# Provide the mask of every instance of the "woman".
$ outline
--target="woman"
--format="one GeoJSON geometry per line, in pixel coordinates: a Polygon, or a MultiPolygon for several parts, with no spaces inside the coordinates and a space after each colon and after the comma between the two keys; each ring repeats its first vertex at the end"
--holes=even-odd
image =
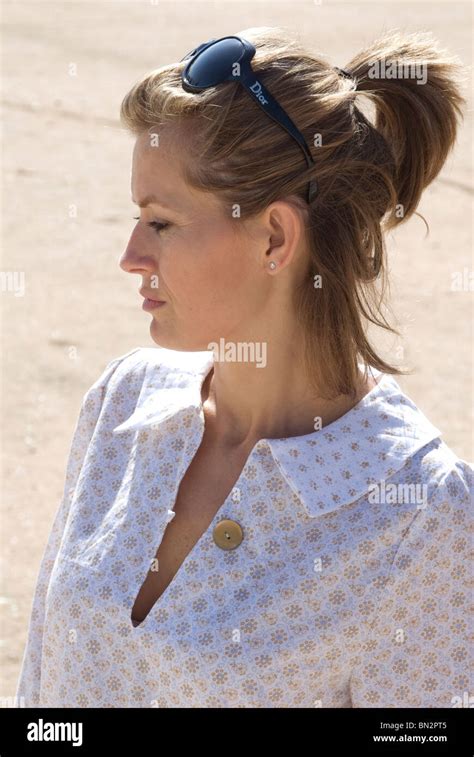
{"type": "Polygon", "coordinates": [[[366,321],[390,328],[381,316],[376,286],[385,274],[383,233],[414,214],[423,189],[436,177],[453,145],[463,101],[456,82],[456,64],[425,34],[389,34],[355,57],[347,70],[335,69],[289,40],[281,29],[261,29],[200,45],[180,62],[149,73],[125,96],[120,115],[135,137],[131,189],[140,214],[120,264],[125,272],[139,275],[153,341],[161,348],[138,348],[110,362],[84,398],[69,457],[64,494],[41,565],[17,695],[28,706],[145,707],[453,707],[469,690],[466,638],[468,507],[472,485],[472,467],[457,457],[393,378],[403,371],[383,360],[366,338],[366,321]],[[354,105],[358,93],[366,93],[375,107],[375,126],[354,105]],[[381,70],[390,61],[417,67],[409,76],[384,76],[381,70]]]}

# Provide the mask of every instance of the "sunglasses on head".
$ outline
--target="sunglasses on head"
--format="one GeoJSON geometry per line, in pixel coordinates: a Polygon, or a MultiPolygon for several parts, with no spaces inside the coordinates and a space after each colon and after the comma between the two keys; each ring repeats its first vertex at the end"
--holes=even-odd
{"type": "MultiPolygon", "coordinates": [[[[181,75],[183,88],[189,92],[195,93],[227,81],[239,81],[255,102],[297,142],[303,152],[308,168],[315,165],[305,140],[288,115],[258,79],[252,69],[250,62],[257,50],[249,41],[237,36],[228,36],[217,39],[213,39],[200,45],[185,56],[180,62],[190,59],[181,75]]],[[[308,181],[307,202],[311,203],[317,192],[317,184],[315,180],[308,181]]]]}

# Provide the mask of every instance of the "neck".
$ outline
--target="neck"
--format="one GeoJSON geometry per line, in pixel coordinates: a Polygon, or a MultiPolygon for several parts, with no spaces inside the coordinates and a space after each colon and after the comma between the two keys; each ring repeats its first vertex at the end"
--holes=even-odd
{"type": "Polygon", "coordinates": [[[312,433],[318,429],[329,425],[349,411],[376,383],[373,379],[363,382],[361,377],[355,398],[343,394],[331,401],[320,397],[307,379],[301,361],[287,359],[260,369],[253,363],[215,361],[202,387],[202,395],[206,437],[207,441],[229,449],[251,449],[260,438],[284,438],[312,433]]]}

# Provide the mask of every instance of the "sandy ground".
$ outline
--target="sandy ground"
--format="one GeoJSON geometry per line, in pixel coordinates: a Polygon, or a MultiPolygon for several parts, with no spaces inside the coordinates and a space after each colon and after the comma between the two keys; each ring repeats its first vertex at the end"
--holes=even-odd
{"type": "MultiPolygon", "coordinates": [[[[132,138],[119,127],[118,110],[124,93],[145,70],[180,58],[200,42],[253,26],[282,24],[295,30],[310,48],[325,53],[334,65],[344,66],[357,51],[385,29],[432,30],[441,42],[471,67],[471,6],[467,3],[402,3],[222,2],[210,3],[101,1],[55,2],[3,2],[2,98],[4,110],[2,223],[3,271],[25,272],[25,296],[2,291],[2,399],[3,441],[2,552],[2,697],[13,695],[25,641],[33,591],[44,546],[62,493],[67,455],[82,396],[110,360],[137,346],[153,346],[148,330],[150,316],[142,312],[138,278],[127,277],[117,265],[133,225],[129,186],[132,138]]],[[[416,372],[399,383],[442,433],[445,440],[460,457],[472,461],[472,292],[450,290],[453,272],[472,272],[471,183],[472,105],[471,101],[456,148],[437,181],[427,190],[419,209],[431,226],[428,238],[423,222],[415,217],[388,240],[392,277],[391,306],[402,331],[404,355],[416,372]]],[[[373,335],[389,356],[399,343],[373,335]]]]}

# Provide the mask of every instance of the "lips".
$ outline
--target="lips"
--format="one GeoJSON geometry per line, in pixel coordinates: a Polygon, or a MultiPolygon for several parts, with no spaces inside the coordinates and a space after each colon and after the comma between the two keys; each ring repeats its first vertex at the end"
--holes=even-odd
{"type": "Polygon", "coordinates": [[[143,298],[152,302],[164,302],[164,301],[159,299],[154,296],[149,295],[145,292],[141,291],[139,293],[143,298]]]}
{"type": "Polygon", "coordinates": [[[142,308],[145,311],[154,311],[164,307],[166,303],[165,301],[155,299],[147,296],[145,292],[140,291],[140,295],[144,298],[142,308]]]}

